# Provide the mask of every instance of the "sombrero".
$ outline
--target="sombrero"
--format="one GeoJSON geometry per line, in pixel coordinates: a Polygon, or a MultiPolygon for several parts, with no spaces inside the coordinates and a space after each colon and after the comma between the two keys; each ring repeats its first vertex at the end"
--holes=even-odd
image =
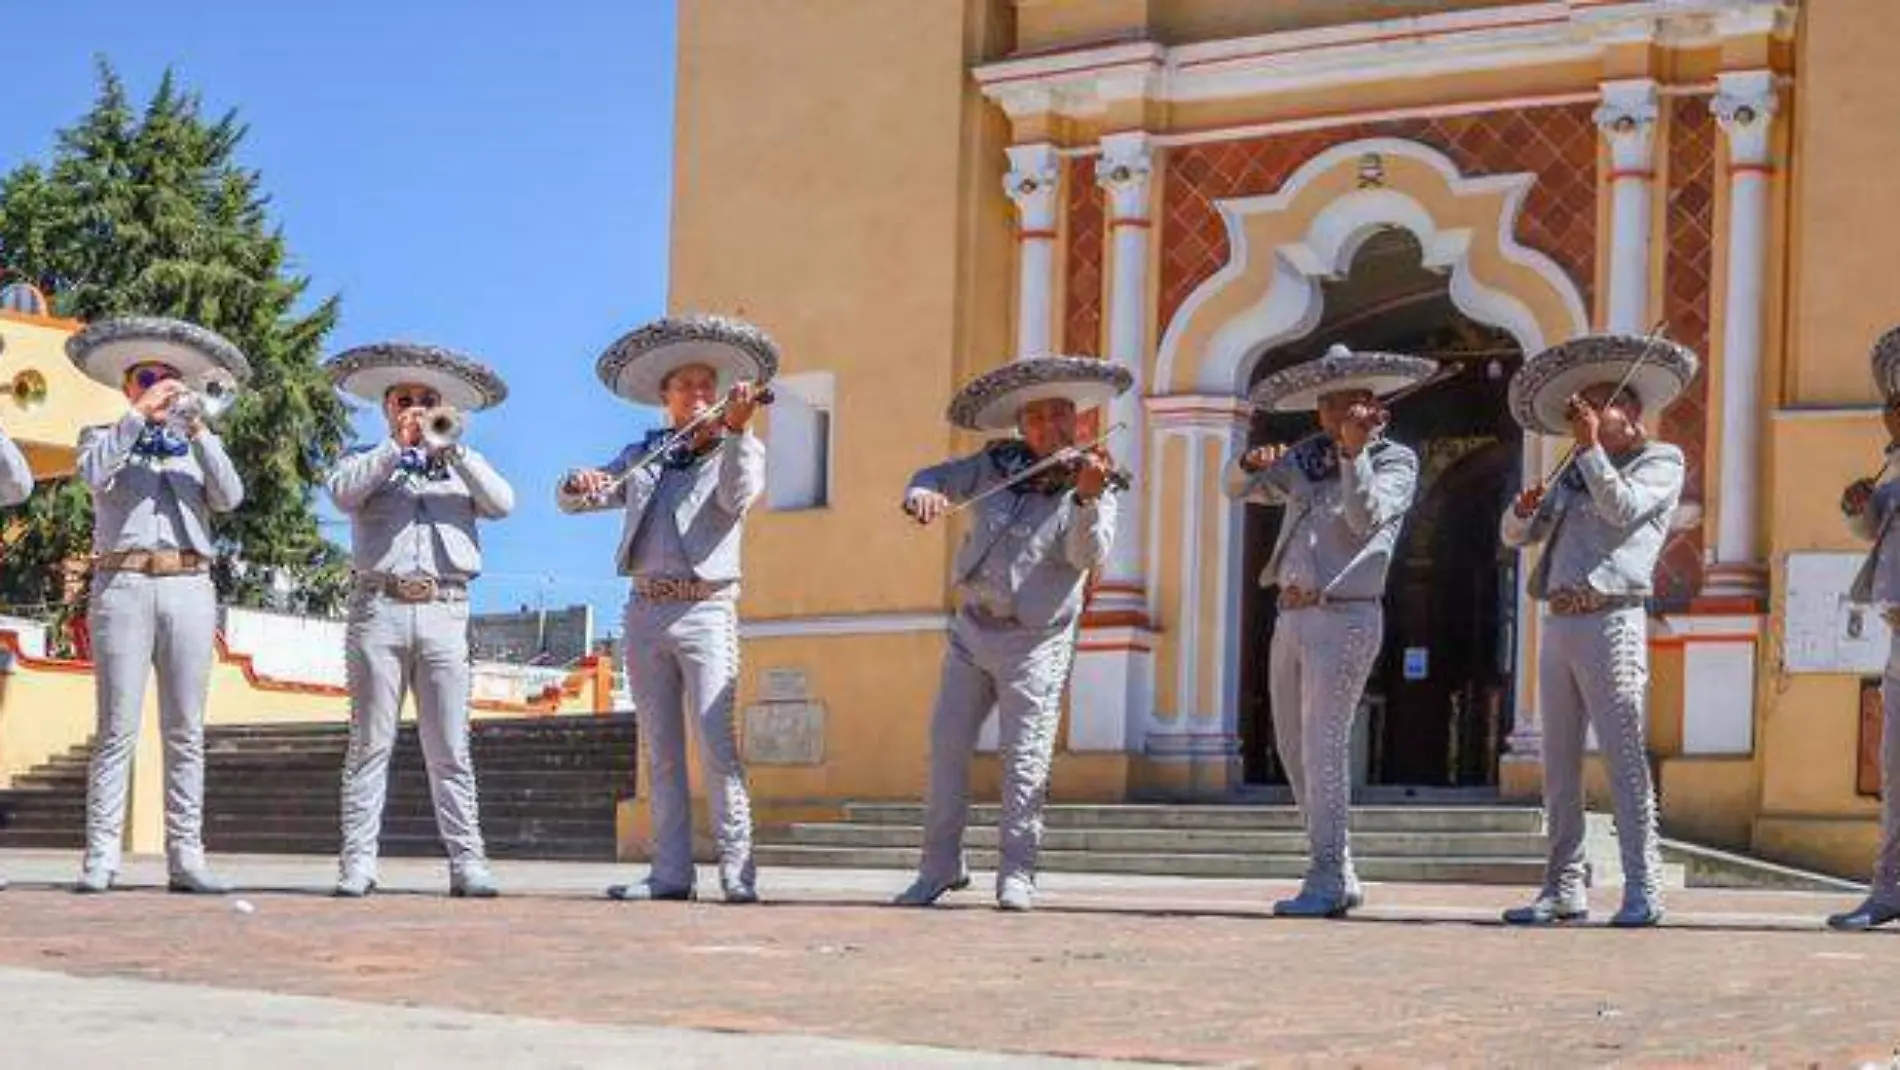
{"type": "Polygon", "coordinates": [[[712,368],[722,392],[741,379],[764,385],[775,375],[780,361],[777,346],[761,329],[741,320],[709,314],[662,318],[621,336],[598,358],[596,370],[601,382],[618,396],[638,404],[662,405],[661,385],[671,372],[694,363],[712,368]]]}
{"type": "Polygon", "coordinates": [[[1538,353],[1524,362],[1509,384],[1508,401],[1512,416],[1526,429],[1549,435],[1569,434],[1566,404],[1570,397],[1594,385],[1625,383],[1647,413],[1657,413],[1672,401],[1692,382],[1698,367],[1698,357],[1686,347],[1663,338],[1621,334],[1582,335],[1538,353]]]}
{"type": "Polygon", "coordinates": [[[1371,351],[1357,352],[1336,343],[1321,357],[1272,373],[1260,381],[1251,392],[1250,401],[1257,408],[1270,412],[1316,411],[1321,396],[1342,391],[1367,390],[1379,398],[1426,380],[1437,371],[1437,362],[1428,359],[1398,354],[1371,351]]]}
{"type": "Polygon", "coordinates": [[[65,346],[68,357],[82,374],[116,391],[122,388],[126,371],[140,363],[155,362],[172,366],[189,382],[211,371],[222,371],[242,383],[252,374],[248,360],[234,344],[211,330],[184,321],[158,317],[123,317],[93,323],[67,339],[65,346]]]}
{"type": "Polygon", "coordinates": [[[507,387],[496,372],[472,358],[445,347],[407,342],[382,342],[355,347],[338,354],[322,366],[335,388],[379,406],[390,387],[413,382],[436,391],[445,404],[470,413],[497,406],[507,397],[507,387]]]}
{"type": "Polygon", "coordinates": [[[1132,372],[1117,364],[1091,357],[1049,356],[1018,359],[971,380],[953,399],[946,413],[951,424],[968,430],[1013,430],[1022,407],[1032,401],[1054,398],[1068,399],[1080,411],[1101,405],[1132,387],[1132,372]]]}
{"type": "Polygon", "coordinates": [[[1900,400],[1900,327],[1894,327],[1879,338],[1871,352],[1871,361],[1874,378],[1883,398],[1889,401],[1900,400]]]}

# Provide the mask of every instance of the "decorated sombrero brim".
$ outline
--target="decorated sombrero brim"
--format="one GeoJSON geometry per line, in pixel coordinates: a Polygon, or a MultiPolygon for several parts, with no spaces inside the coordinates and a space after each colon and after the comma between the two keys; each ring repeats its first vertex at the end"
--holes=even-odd
{"type": "Polygon", "coordinates": [[[1875,344],[1870,354],[1873,374],[1882,396],[1890,401],[1900,398],[1900,327],[1895,327],[1881,336],[1875,344]]]}
{"type": "Polygon", "coordinates": [[[1337,344],[1320,357],[1267,375],[1252,389],[1250,400],[1255,407],[1270,412],[1293,412],[1317,410],[1321,396],[1333,393],[1364,390],[1380,398],[1424,381],[1437,371],[1437,362],[1428,359],[1391,353],[1352,350],[1337,344]]]}
{"type": "Polygon", "coordinates": [[[661,387],[667,376],[682,367],[698,364],[712,369],[722,392],[741,379],[763,384],[770,381],[778,370],[779,356],[776,344],[759,327],[735,318],[704,314],[662,318],[633,330],[618,339],[599,357],[595,371],[603,384],[620,397],[643,405],[662,405],[661,387]]]}
{"type": "Polygon", "coordinates": [[[64,346],[70,360],[82,374],[117,391],[121,388],[127,371],[142,363],[160,362],[176,369],[189,382],[214,371],[227,374],[241,383],[249,378],[251,370],[248,360],[234,344],[213,331],[185,321],[159,317],[124,317],[94,322],[69,338],[64,346]]]}
{"type": "Polygon", "coordinates": [[[953,399],[946,414],[953,425],[970,430],[990,431],[1014,429],[1022,407],[1037,400],[1060,398],[1070,400],[1078,411],[1099,407],[1131,387],[1133,375],[1120,365],[1092,357],[1046,356],[1018,359],[973,379],[953,399]]]}
{"type": "Polygon", "coordinates": [[[1595,385],[1626,383],[1646,413],[1657,413],[1680,395],[1696,375],[1699,360],[1689,348],[1660,337],[1619,334],[1596,334],[1579,336],[1539,352],[1524,362],[1509,384],[1508,401],[1512,416],[1526,429],[1549,435],[1569,434],[1566,405],[1569,398],[1595,385]]]}
{"type": "Polygon", "coordinates": [[[404,384],[416,384],[434,390],[445,404],[470,413],[497,406],[507,397],[507,386],[495,371],[462,353],[440,346],[406,342],[379,342],[351,348],[331,358],[322,367],[333,385],[342,392],[380,406],[389,388],[404,384]]]}

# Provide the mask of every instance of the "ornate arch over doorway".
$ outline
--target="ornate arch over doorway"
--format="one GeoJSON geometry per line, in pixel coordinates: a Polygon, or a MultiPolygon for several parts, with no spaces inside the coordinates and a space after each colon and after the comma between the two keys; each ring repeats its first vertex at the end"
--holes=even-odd
{"type": "MultiPolygon", "coordinates": [[[[1163,332],[1150,373],[1149,515],[1153,534],[1147,539],[1150,613],[1165,629],[1156,654],[1155,702],[1148,751],[1232,764],[1237,751],[1242,625],[1245,514],[1219,492],[1219,466],[1247,440],[1247,411],[1241,400],[1264,354],[1311,334],[1325,315],[1324,283],[1345,278],[1359,252],[1375,236],[1398,228],[1418,243],[1423,267],[1444,277],[1451,302],[1463,316],[1506,333],[1526,353],[1590,329],[1585,292],[1559,260],[1524,245],[1516,238],[1527,200],[1539,178],[1531,172],[1467,177],[1445,152],[1409,139],[1373,137],[1339,143],[1310,157],[1273,193],[1213,201],[1225,233],[1228,260],[1183,297],[1163,332]]],[[[1520,588],[1518,619],[1527,623],[1518,646],[1517,709],[1531,709],[1530,673],[1521,670],[1535,630],[1520,588]]],[[[1555,454],[1551,443],[1526,437],[1521,461],[1526,469],[1540,470],[1555,454]]]]}

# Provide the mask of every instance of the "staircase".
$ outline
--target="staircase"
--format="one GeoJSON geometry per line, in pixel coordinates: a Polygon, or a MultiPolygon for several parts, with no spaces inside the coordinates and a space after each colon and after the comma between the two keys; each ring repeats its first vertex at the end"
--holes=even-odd
{"type": "MultiPolygon", "coordinates": [[[[615,856],[615,803],[632,794],[636,738],[632,715],[476,721],[470,736],[480,792],[483,830],[491,857],[610,860],[615,856]]],[[[340,773],[349,735],[346,725],[243,725],[207,729],[205,842],[212,852],[332,854],[338,852],[340,773]]],[[[13,791],[0,792],[0,847],[81,847],[84,811],[86,748],[77,748],[19,778],[13,791]]],[[[441,853],[420,747],[413,724],[401,727],[391,768],[380,850],[391,856],[433,856],[441,853]]]]}
{"type": "MultiPolygon", "coordinates": [[[[1047,808],[1040,868],[1051,871],[1298,880],[1306,868],[1303,827],[1296,809],[1287,805],[1052,805],[1047,808]]],[[[1494,805],[1355,806],[1351,818],[1355,867],[1366,880],[1534,885],[1542,880],[1545,850],[1541,810],[1533,807],[1494,805]]],[[[848,803],[842,822],[797,823],[762,840],[758,854],[761,865],[910,868],[917,864],[922,834],[923,807],[914,803],[848,803]]],[[[996,864],[998,806],[974,805],[966,840],[971,866],[986,869],[996,864]]]]}

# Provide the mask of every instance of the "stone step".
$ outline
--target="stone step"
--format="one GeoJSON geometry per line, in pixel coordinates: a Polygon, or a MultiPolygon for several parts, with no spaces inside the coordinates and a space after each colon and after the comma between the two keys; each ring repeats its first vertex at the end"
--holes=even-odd
{"type": "Polygon", "coordinates": [[[0,829],[0,849],[81,849],[84,845],[83,828],[75,827],[69,830],[20,830],[0,829]]]}
{"type": "MultiPolygon", "coordinates": [[[[489,840],[487,847],[490,858],[607,861],[614,860],[615,848],[612,839],[589,838],[579,839],[523,841],[489,840]]],[[[336,855],[340,846],[336,836],[273,835],[261,833],[215,838],[207,834],[206,847],[209,852],[235,854],[287,854],[336,855]]],[[[431,831],[425,834],[385,835],[379,843],[379,853],[392,857],[444,857],[444,850],[438,837],[431,831]]],[[[0,847],[11,845],[0,837],[0,847]]]]}
{"type": "MultiPolygon", "coordinates": [[[[1306,842],[1304,832],[1206,829],[1050,828],[1044,833],[1043,850],[1119,853],[1274,855],[1304,856],[1306,842]]],[[[1355,834],[1352,845],[1355,856],[1475,858],[1539,858],[1547,847],[1543,835],[1530,833],[1454,832],[1401,833],[1375,832],[1355,834]]],[[[771,842],[824,847],[914,848],[921,844],[924,830],[919,826],[802,823],[791,826],[789,839],[773,837],[771,842]]],[[[987,849],[996,847],[999,834],[994,826],[973,826],[967,830],[965,841],[969,846],[987,849]]]]}
{"type": "MultiPolygon", "coordinates": [[[[1039,857],[1039,868],[1047,871],[1222,878],[1297,880],[1305,874],[1306,862],[1298,855],[1262,855],[1130,853],[1087,851],[1043,850],[1039,857]]],[[[1535,886],[1542,880],[1544,864],[1541,858],[1362,857],[1355,854],[1355,866],[1362,880],[1383,882],[1421,882],[1535,886]]],[[[921,852],[913,848],[843,848],[774,844],[757,847],[755,854],[760,865],[835,868],[915,869],[921,852]]],[[[993,871],[997,860],[994,850],[976,849],[965,853],[971,867],[993,871]]]]}
{"type": "MultiPolygon", "coordinates": [[[[1111,804],[1059,804],[1046,807],[1044,817],[1047,828],[1096,828],[1295,831],[1304,828],[1297,810],[1291,806],[1111,804]]],[[[1356,832],[1426,833],[1434,832],[1543,834],[1542,810],[1532,807],[1504,806],[1383,806],[1352,808],[1350,827],[1356,832]]],[[[924,809],[921,803],[848,803],[845,808],[847,823],[922,826],[924,809]]],[[[994,825],[1000,817],[1000,806],[990,803],[971,807],[970,826],[994,825]]]]}

